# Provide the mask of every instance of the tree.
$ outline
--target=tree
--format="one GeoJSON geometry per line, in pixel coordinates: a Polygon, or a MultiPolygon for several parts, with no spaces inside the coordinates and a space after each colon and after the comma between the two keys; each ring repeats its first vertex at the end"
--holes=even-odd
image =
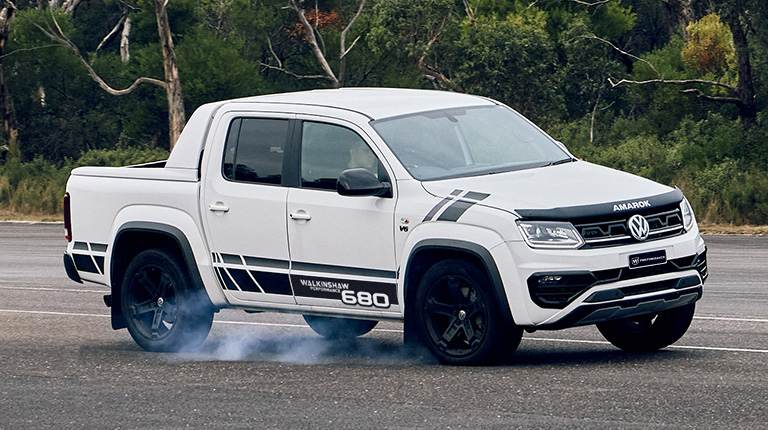
{"type": "MultiPolygon", "coordinates": [[[[730,28],[737,62],[738,82],[735,86],[729,83],[708,79],[666,79],[660,74],[658,78],[640,81],[629,79],[615,80],[608,78],[613,88],[623,84],[645,85],[650,84],[664,84],[682,86],[687,87],[680,91],[687,94],[693,94],[704,100],[719,103],[731,104],[737,106],[744,130],[751,128],[757,122],[757,108],[755,98],[754,80],[752,74],[750,46],[746,35],[749,22],[749,9],[746,4],[751,0],[722,1],[723,15],[730,28]],[[724,89],[728,95],[724,96],[708,94],[700,89],[701,85],[711,88],[724,89]]],[[[706,23],[693,23],[688,26],[689,31],[706,23]]]]}
{"type": "Polygon", "coordinates": [[[16,115],[16,111],[7,85],[2,60],[5,57],[8,39],[11,27],[11,22],[15,12],[15,7],[11,4],[6,3],[0,12],[0,109],[2,109],[4,139],[7,143],[9,153],[11,158],[20,159],[21,157],[18,141],[19,127],[16,115]]]}
{"type": "MultiPolygon", "coordinates": [[[[114,89],[102,79],[80,52],[78,48],[67,36],[62,30],[58,23],[55,10],[51,9],[50,16],[51,20],[41,24],[31,20],[29,21],[54,42],[72,51],[91,77],[102,89],[110,94],[118,96],[130,94],[140,85],[146,83],[155,85],[165,88],[167,97],[170,146],[172,148],[180,135],[186,122],[182,91],[174,45],[171,34],[167,11],[169,0],[152,0],[156,17],[158,33],[163,56],[163,64],[165,77],[164,82],[154,78],[142,77],[136,79],[132,85],[124,89],[114,89]]],[[[61,7],[62,11],[66,12],[65,6],[77,3],[68,1],[61,7]]]]}
{"type": "Polygon", "coordinates": [[[173,148],[184,127],[186,120],[177,60],[170,28],[167,11],[167,7],[169,0],[153,0],[157,22],[157,27],[163,54],[163,62],[165,74],[165,87],[167,95],[169,124],[170,144],[171,149],[173,148]]]}
{"type": "Polygon", "coordinates": [[[347,48],[347,37],[353,25],[358,21],[364,10],[366,0],[360,0],[356,13],[342,30],[340,35],[338,60],[339,62],[338,73],[334,71],[328,59],[320,33],[321,23],[326,24],[331,23],[330,27],[334,27],[340,23],[338,16],[335,12],[325,13],[316,8],[307,11],[304,0],[290,0],[286,8],[295,11],[299,22],[295,25],[296,33],[301,33],[309,45],[315,59],[323,71],[323,75],[301,75],[287,69],[269,44],[273,59],[277,60],[277,66],[267,63],[262,63],[262,66],[279,71],[300,79],[323,79],[329,81],[332,87],[337,88],[344,86],[346,78],[347,56],[352,49],[362,36],[360,34],[347,48]]]}
{"type": "Polygon", "coordinates": [[[444,35],[447,28],[455,26],[458,22],[458,17],[454,9],[454,3],[450,0],[380,0],[374,8],[374,18],[375,26],[371,33],[371,44],[374,51],[380,55],[388,50],[395,49],[403,49],[411,58],[420,72],[438,89],[445,89],[453,87],[450,79],[441,71],[440,58],[435,53],[435,49],[444,35]]]}

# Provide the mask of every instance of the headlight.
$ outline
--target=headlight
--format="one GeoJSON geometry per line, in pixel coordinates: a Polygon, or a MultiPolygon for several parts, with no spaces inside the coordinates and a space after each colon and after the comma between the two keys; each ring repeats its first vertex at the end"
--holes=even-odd
{"type": "Polygon", "coordinates": [[[528,245],[534,248],[579,248],[585,243],[578,232],[571,223],[565,222],[533,221],[518,221],[517,224],[524,238],[528,245]]]}
{"type": "Polygon", "coordinates": [[[688,201],[685,197],[680,204],[680,208],[683,219],[683,224],[686,231],[690,231],[694,224],[695,221],[694,214],[688,201]]]}

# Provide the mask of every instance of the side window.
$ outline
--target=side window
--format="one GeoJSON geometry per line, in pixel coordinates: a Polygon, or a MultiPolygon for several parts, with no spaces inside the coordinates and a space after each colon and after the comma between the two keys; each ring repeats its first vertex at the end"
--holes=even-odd
{"type": "Polygon", "coordinates": [[[301,157],[301,186],[304,187],[335,190],[337,178],[342,171],[352,168],[366,168],[382,180],[386,175],[375,155],[366,143],[358,134],[347,128],[335,125],[305,121],[302,128],[301,157]]]}
{"type": "Polygon", "coordinates": [[[230,123],[223,161],[222,173],[225,178],[235,181],[272,184],[281,184],[284,149],[286,145],[289,127],[289,120],[252,118],[237,118],[230,123]]]}

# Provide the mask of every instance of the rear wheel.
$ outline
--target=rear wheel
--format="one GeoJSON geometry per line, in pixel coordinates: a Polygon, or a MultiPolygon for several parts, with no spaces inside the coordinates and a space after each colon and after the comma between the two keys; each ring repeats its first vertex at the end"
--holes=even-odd
{"type": "Polygon", "coordinates": [[[615,346],[629,352],[648,352],[657,350],[673,344],[683,336],[689,327],[695,311],[695,303],[667,310],[662,312],[619,320],[600,323],[597,324],[597,328],[606,339],[615,346]]]}
{"type": "Polygon", "coordinates": [[[172,352],[199,346],[207,336],[213,321],[213,309],[207,305],[202,292],[194,289],[188,273],[173,252],[163,249],[150,249],[140,253],[130,262],[123,280],[121,290],[121,303],[128,330],[135,342],[145,350],[159,352],[172,352]]]}
{"type": "Polygon", "coordinates": [[[347,339],[361,336],[369,332],[377,325],[378,321],[368,320],[362,320],[343,318],[337,318],[308,315],[303,315],[304,319],[313,331],[322,336],[329,339],[347,339]]]}
{"type": "Polygon", "coordinates": [[[437,359],[446,364],[463,365],[494,364],[504,361],[515,351],[520,342],[522,334],[521,327],[505,325],[490,287],[490,281],[485,272],[472,263],[458,259],[449,259],[437,263],[426,272],[419,285],[414,304],[415,312],[416,328],[423,343],[437,359]]]}

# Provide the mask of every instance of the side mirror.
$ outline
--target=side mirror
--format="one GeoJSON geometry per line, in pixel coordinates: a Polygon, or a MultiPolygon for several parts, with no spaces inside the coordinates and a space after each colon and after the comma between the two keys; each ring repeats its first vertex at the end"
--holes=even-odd
{"type": "Polygon", "coordinates": [[[392,197],[392,189],[391,184],[387,182],[383,183],[376,178],[369,170],[362,168],[354,168],[343,171],[339,176],[337,180],[337,193],[344,196],[365,196],[392,197]]]}

